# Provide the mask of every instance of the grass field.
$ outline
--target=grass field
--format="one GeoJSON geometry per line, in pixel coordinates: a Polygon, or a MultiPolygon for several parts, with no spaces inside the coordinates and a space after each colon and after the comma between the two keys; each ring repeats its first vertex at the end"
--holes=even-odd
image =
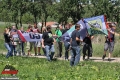
{"type": "MultiPolygon", "coordinates": [[[[1,55],[0,56],[0,70],[1,72],[4,68],[6,64],[8,64],[14,66],[18,72],[17,77],[21,78],[19,79],[22,80],[120,80],[120,66],[119,68],[120,63],[113,63],[99,62],[85,61],[81,62],[76,66],[72,67],[70,66],[68,61],[61,61],[57,60],[52,62],[49,62],[45,59],[25,57],[12,57],[8,59],[5,59],[5,56],[1,55]]],[[[7,76],[11,76],[9,75],[0,75],[0,77],[7,76]]]]}

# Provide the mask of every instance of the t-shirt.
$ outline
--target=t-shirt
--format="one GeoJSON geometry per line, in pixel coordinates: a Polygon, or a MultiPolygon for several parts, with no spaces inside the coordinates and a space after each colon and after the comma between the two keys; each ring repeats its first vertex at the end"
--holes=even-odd
{"type": "Polygon", "coordinates": [[[33,28],[33,32],[36,33],[40,33],[40,30],[37,28],[33,28]]]}
{"type": "Polygon", "coordinates": [[[72,40],[71,45],[72,46],[79,46],[80,42],[78,41],[76,41],[76,37],[80,38],[80,33],[76,30],[74,30],[71,35],[72,40]]]}
{"type": "Polygon", "coordinates": [[[69,29],[66,29],[62,31],[62,34],[66,33],[69,29]]]}
{"type": "Polygon", "coordinates": [[[55,34],[59,37],[55,40],[58,42],[60,41],[59,38],[61,35],[62,37],[62,31],[58,29],[58,30],[55,31],[55,34]]]}
{"type": "Polygon", "coordinates": [[[44,40],[44,45],[50,45],[48,46],[53,45],[53,41],[54,41],[52,36],[52,32],[51,31],[49,32],[44,32],[42,36],[42,37],[44,40]]]}
{"type": "Polygon", "coordinates": [[[6,43],[9,43],[10,41],[10,39],[9,34],[4,33],[4,38],[6,43]]]}
{"type": "MultiPolygon", "coordinates": [[[[70,36],[68,35],[69,36],[64,36],[63,39],[64,43],[68,42],[69,44],[70,40],[70,36]]],[[[62,35],[66,33],[69,29],[65,29],[62,31],[62,35]]]]}
{"type": "MultiPolygon", "coordinates": [[[[113,34],[109,32],[108,31],[108,36],[104,36],[106,37],[106,42],[110,42],[114,41],[114,34],[113,34]]],[[[112,31],[114,32],[114,29],[112,27],[111,30],[112,31]]]]}
{"type": "Polygon", "coordinates": [[[91,35],[90,37],[86,37],[83,39],[83,43],[84,42],[87,44],[91,44],[91,38],[90,40],[91,35]]]}
{"type": "Polygon", "coordinates": [[[18,36],[17,31],[17,29],[12,29],[10,32],[12,36],[13,40],[13,42],[18,42],[19,40],[19,38],[18,37],[14,37],[14,35],[18,36]]]}

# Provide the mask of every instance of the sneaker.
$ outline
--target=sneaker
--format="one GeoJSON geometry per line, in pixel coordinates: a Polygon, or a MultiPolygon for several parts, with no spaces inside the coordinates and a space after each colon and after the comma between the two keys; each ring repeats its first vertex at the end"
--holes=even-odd
{"type": "Polygon", "coordinates": [[[106,56],[106,54],[104,54],[102,58],[104,61],[104,59],[106,56]]]}

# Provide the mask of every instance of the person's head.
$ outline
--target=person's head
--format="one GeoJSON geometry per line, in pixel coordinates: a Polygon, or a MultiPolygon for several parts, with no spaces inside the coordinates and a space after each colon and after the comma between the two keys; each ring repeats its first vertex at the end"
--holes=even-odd
{"type": "Polygon", "coordinates": [[[5,32],[7,32],[7,28],[8,30],[7,26],[4,31],[5,32]]]}
{"type": "Polygon", "coordinates": [[[11,29],[6,27],[4,31],[5,33],[11,31],[9,30],[11,29]]]}
{"type": "Polygon", "coordinates": [[[71,28],[72,27],[72,23],[69,23],[69,27],[71,28]]]}
{"type": "Polygon", "coordinates": [[[29,24],[28,29],[32,29],[32,26],[30,25],[29,24]]]}
{"type": "Polygon", "coordinates": [[[59,29],[62,30],[63,29],[62,25],[59,25],[59,29]]]}
{"type": "Polygon", "coordinates": [[[74,24],[74,22],[72,20],[69,24],[70,29],[74,24]]]}
{"type": "Polygon", "coordinates": [[[116,29],[116,24],[112,23],[108,25],[110,26],[108,27],[115,29],[116,29]]]}
{"type": "Polygon", "coordinates": [[[16,29],[16,25],[15,27],[13,24],[12,29],[16,29]]]}
{"type": "Polygon", "coordinates": [[[70,29],[70,28],[69,24],[66,24],[65,27],[66,29],[70,29]]]}
{"type": "Polygon", "coordinates": [[[76,30],[80,30],[80,25],[78,24],[76,24],[75,27],[76,30]]]}
{"type": "Polygon", "coordinates": [[[51,26],[49,24],[47,27],[47,31],[51,31],[51,26]]]}
{"type": "Polygon", "coordinates": [[[34,28],[37,28],[37,23],[34,23],[34,28]]]}

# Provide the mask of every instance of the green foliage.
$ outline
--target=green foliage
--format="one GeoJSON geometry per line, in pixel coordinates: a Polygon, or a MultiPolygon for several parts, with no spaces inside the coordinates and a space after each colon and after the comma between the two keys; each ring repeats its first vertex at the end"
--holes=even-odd
{"type": "Polygon", "coordinates": [[[26,23],[30,23],[29,24],[34,22],[34,18],[32,14],[30,13],[25,13],[22,17],[22,22],[26,24],[26,23]]]}
{"type": "Polygon", "coordinates": [[[69,22],[69,18],[72,18],[72,21],[75,23],[82,18],[85,18],[94,16],[103,15],[103,14],[107,16],[107,20],[117,22],[119,23],[120,21],[120,16],[119,12],[120,8],[120,1],[118,0],[114,3],[112,3],[108,0],[91,0],[91,4],[90,5],[89,0],[60,0],[60,2],[58,2],[55,0],[34,0],[34,3],[33,0],[4,0],[6,1],[1,0],[0,3],[0,19],[1,21],[10,22],[15,22],[17,26],[20,22],[20,25],[22,25],[22,23],[30,22],[33,23],[37,23],[38,19],[39,20],[46,23],[48,17],[50,17],[62,24],[67,23],[68,20],[69,22]],[[31,15],[28,15],[29,14],[31,15]],[[29,16],[31,17],[28,17],[29,16]],[[29,20],[26,20],[27,19],[29,20]]]}
{"type": "MultiPolygon", "coordinates": [[[[5,65],[9,64],[16,68],[18,71],[17,77],[21,78],[19,79],[22,80],[118,80],[120,76],[119,77],[120,71],[119,63],[109,63],[88,61],[80,62],[77,66],[73,67],[71,67],[67,61],[61,61],[57,60],[57,61],[50,62],[45,59],[34,58],[22,57],[11,57],[7,59],[5,59],[5,56],[1,55],[0,56],[0,71],[2,71],[4,69],[5,65]]],[[[0,75],[0,77],[2,76],[4,75],[0,75]]]]}

